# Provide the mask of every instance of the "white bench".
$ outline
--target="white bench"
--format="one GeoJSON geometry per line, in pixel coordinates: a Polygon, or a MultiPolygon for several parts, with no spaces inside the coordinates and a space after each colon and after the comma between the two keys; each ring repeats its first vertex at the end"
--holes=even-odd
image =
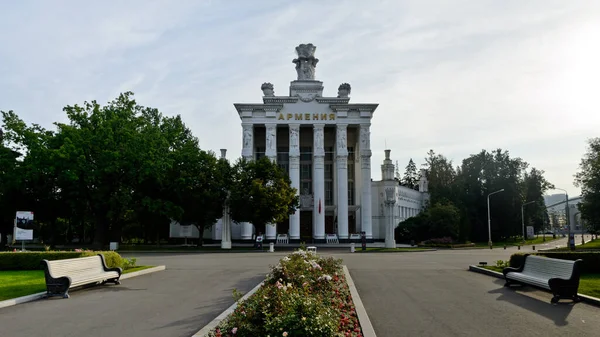
{"type": "Polygon", "coordinates": [[[337,234],[326,234],[326,243],[329,244],[339,244],[339,242],[337,234]]]}
{"type": "Polygon", "coordinates": [[[88,284],[112,282],[116,284],[120,284],[119,280],[122,273],[122,268],[108,268],[103,255],[99,254],[94,256],[79,258],[47,261],[49,260],[42,260],[42,266],[44,270],[47,292],[47,296],[62,296],[69,299],[68,289],[88,284]]]}
{"type": "Polygon", "coordinates": [[[279,244],[289,244],[289,239],[287,234],[278,234],[276,243],[279,244]]]}
{"type": "Polygon", "coordinates": [[[357,241],[361,240],[361,235],[359,234],[350,234],[350,240],[352,241],[357,240],[357,241]]]}
{"type": "Polygon", "coordinates": [[[573,261],[529,255],[525,255],[525,259],[523,265],[518,268],[507,267],[502,270],[506,281],[505,286],[509,287],[511,283],[527,284],[549,290],[554,294],[551,303],[556,303],[562,298],[569,298],[576,302],[581,299],[577,296],[580,276],[580,266],[582,260],[573,261]]]}

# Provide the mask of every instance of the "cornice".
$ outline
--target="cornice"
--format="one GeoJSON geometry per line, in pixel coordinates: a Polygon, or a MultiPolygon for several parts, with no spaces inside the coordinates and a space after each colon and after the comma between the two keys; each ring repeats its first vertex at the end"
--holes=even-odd
{"type": "Polygon", "coordinates": [[[346,104],[349,102],[350,98],[346,98],[328,97],[318,97],[317,96],[316,101],[320,103],[337,104],[346,104]]]}
{"type": "Polygon", "coordinates": [[[251,104],[239,103],[235,103],[234,106],[239,113],[246,111],[264,110],[265,111],[276,111],[283,108],[283,104],[251,104]]]}
{"type": "Polygon", "coordinates": [[[279,96],[281,97],[264,97],[263,100],[265,104],[272,104],[281,103],[279,104],[288,103],[297,103],[299,99],[298,97],[279,96]]]}
{"type": "Polygon", "coordinates": [[[373,112],[375,111],[379,104],[372,104],[356,103],[354,104],[332,104],[331,103],[330,108],[335,111],[339,110],[346,111],[351,110],[355,110],[373,112]]]}

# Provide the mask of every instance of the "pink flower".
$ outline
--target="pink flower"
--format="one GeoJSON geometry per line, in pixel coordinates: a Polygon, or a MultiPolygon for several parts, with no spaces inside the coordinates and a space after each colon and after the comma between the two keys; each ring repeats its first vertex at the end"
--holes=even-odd
{"type": "Polygon", "coordinates": [[[282,336],[286,337],[287,335],[288,337],[288,333],[287,332],[283,332],[282,336]]]}
{"type": "Polygon", "coordinates": [[[236,333],[238,329],[237,327],[234,327],[231,332],[233,333],[231,334],[236,334],[236,333]]]}

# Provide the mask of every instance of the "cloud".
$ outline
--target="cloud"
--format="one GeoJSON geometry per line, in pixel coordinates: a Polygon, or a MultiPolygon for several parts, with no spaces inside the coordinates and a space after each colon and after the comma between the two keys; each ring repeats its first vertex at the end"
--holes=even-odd
{"type": "MultiPolygon", "coordinates": [[[[233,102],[261,102],[260,84],[273,82],[277,94],[285,93],[295,74],[292,61],[296,44],[311,42],[317,46],[317,78],[325,82],[325,94],[334,96],[339,83],[352,83],[352,102],[380,102],[372,126],[373,166],[380,164],[386,142],[402,169],[411,157],[420,163],[430,147],[459,162],[469,154],[501,146],[546,172],[549,180],[577,195],[571,180],[585,147],[585,139],[596,135],[600,120],[594,82],[600,77],[600,44],[595,37],[600,27],[600,5],[594,1],[372,1],[287,1],[189,1],[107,1],[95,3],[26,1],[0,4],[0,110],[13,109],[28,122],[37,122],[50,128],[52,121],[64,121],[63,106],[94,99],[105,103],[127,89],[135,92],[139,104],[155,107],[169,115],[181,114],[206,149],[228,148],[232,157],[240,155],[241,127],[233,102]]],[[[373,169],[375,179],[381,175],[373,169]]]]}

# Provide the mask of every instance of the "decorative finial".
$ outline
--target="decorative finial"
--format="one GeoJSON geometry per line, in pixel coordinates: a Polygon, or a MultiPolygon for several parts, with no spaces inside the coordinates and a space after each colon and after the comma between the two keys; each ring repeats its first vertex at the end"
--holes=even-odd
{"type": "Polygon", "coordinates": [[[315,80],[315,67],[319,60],[313,56],[317,47],[310,43],[308,44],[301,44],[296,47],[296,52],[299,58],[292,60],[296,65],[296,69],[298,76],[298,80],[315,80]]]}
{"type": "Polygon", "coordinates": [[[347,98],[351,91],[351,87],[350,84],[346,83],[343,83],[339,86],[338,91],[338,98],[347,98]]]}
{"type": "Polygon", "coordinates": [[[263,92],[264,96],[274,96],[274,88],[273,84],[266,82],[268,83],[264,83],[261,85],[261,89],[263,92]]]}

